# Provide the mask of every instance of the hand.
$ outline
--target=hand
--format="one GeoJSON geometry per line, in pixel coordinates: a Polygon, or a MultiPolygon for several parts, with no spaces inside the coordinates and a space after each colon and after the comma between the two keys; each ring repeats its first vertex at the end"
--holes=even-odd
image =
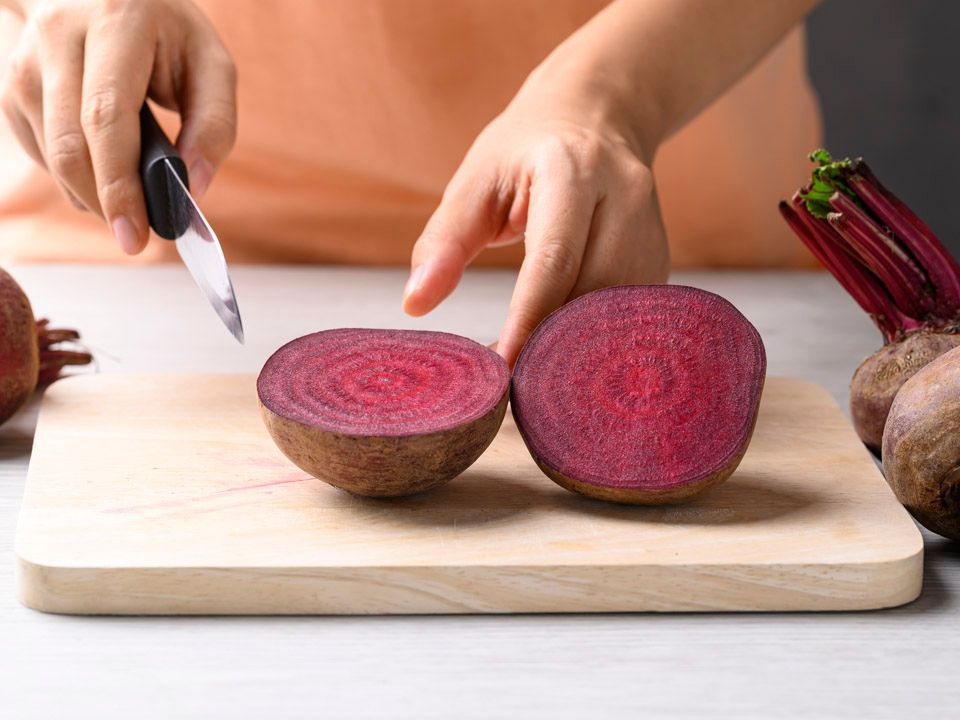
{"type": "Polygon", "coordinates": [[[441,202],[415,245],[403,309],[412,316],[428,313],[454,290],[467,266],[484,248],[523,241],[526,251],[497,348],[511,366],[529,335],[544,317],[570,299],[602,287],[621,284],[665,282],[668,272],[669,258],[651,171],[624,122],[619,121],[609,103],[592,88],[557,93],[553,88],[565,86],[533,75],[509,107],[480,134],[446,189],[441,202]]]}
{"type": "Polygon", "coordinates": [[[176,144],[189,170],[192,188],[198,196],[206,189],[215,171],[233,146],[236,125],[235,70],[232,60],[210,24],[190,0],[6,0],[25,15],[25,26],[3,83],[2,106],[21,144],[36,161],[47,168],[68,199],[80,209],[93,211],[106,219],[123,250],[132,255],[141,251],[148,240],[149,228],[138,168],[140,151],[139,110],[146,96],[179,113],[183,122],[176,144]]]}

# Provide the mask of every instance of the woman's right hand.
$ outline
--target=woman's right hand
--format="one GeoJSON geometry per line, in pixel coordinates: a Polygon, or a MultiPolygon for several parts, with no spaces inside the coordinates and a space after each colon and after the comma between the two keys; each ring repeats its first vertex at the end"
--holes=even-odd
{"type": "Polygon", "coordinates": [[[35,160],[47,168],[67,197],[78,207],[103,216],[124,251],[135,255],[146,246],[149,230],[138,167],[140,152],[139,111],[146,96],[181,115],[182,126],[176,143],[189,171],[192,192],[201,195],[234,143],[236,128],[236,74],[233,61],[210,23],[190,0],[0,0],[26,18],[23,32],[6,73],[2,91],[2,106],[21,144],[35,160]]]}

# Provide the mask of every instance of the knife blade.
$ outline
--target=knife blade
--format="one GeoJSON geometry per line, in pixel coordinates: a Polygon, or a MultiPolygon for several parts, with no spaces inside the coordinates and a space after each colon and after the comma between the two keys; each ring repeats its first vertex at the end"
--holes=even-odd
{"type": "Polygon", "coordinates": [[[141,139],[141,156],[140,169],[150,224],[159,237],[174,241],[178,252],[190,274],[228,330],[242,344],[244,340],[242,320],[226,262],[218,238],[189,193],[189,182],[186,167],[176,150],[162,131],[148,106],[145,102],[140,111],[141,139]]]}

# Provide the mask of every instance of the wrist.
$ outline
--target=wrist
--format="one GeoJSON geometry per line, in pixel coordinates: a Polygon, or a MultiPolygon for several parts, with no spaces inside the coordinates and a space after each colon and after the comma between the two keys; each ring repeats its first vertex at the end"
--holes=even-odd
{"type": "Polygon", "coordinates": [[[574,43],[575,37],[562,44],[529,75],[514,102],[531,102],[540,107],[545,103],[555,106],[559,105],[575,115],[574,119],[589,126],[611,130],[621,138],[645,164],[651,163],[664,134],[661,130],[662,113],[655,92],[645,92],[632,83],[626,72],[611,66],[601,57],[596,57],[586,48],[574,43]]]}

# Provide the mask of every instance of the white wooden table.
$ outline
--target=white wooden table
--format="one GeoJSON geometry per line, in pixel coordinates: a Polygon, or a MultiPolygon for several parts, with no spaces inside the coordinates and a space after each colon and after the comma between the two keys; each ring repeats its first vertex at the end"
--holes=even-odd
{"type": "MultiPolygon", "coordinates": [[[[88,618],[44,615],[25,609],[15,600],[12,545],[36,414],[35,404],[0,430],[0,718],[350,718],[593,717],[775,717],[926,718],[955,716],[960,699],[960,547],[927,534],[925,587],[921,599],[902,609],[852,614],[633,615],[241,618],[88,618]]],[[[271,351],[290,338],[320,328],[346,326],[399,326],[444,329],[492,342],[506,311],[512,277],[507,273],[470,273],[452,299],[428,318],[414,321],[400,314],[399,297],[405,276],[393,270],[234,268],[233,272],[249,343],[242,349],[233,342],[180,266],[148,269],[34,266],[10,268],[30,294],[37,313],[51,316],[58,325],[79,327],[98,357],[101,372],[168,371],[256,371],[271,351]]],[[[770,372],[823,383],[844,405],[847,382],[857,362],[879,343],[879,335],[829,277],[815,274],[692,274],[676,274],[674,281],[705,287],[729,297],[759,327],[767,346],[770,372]]]]}

